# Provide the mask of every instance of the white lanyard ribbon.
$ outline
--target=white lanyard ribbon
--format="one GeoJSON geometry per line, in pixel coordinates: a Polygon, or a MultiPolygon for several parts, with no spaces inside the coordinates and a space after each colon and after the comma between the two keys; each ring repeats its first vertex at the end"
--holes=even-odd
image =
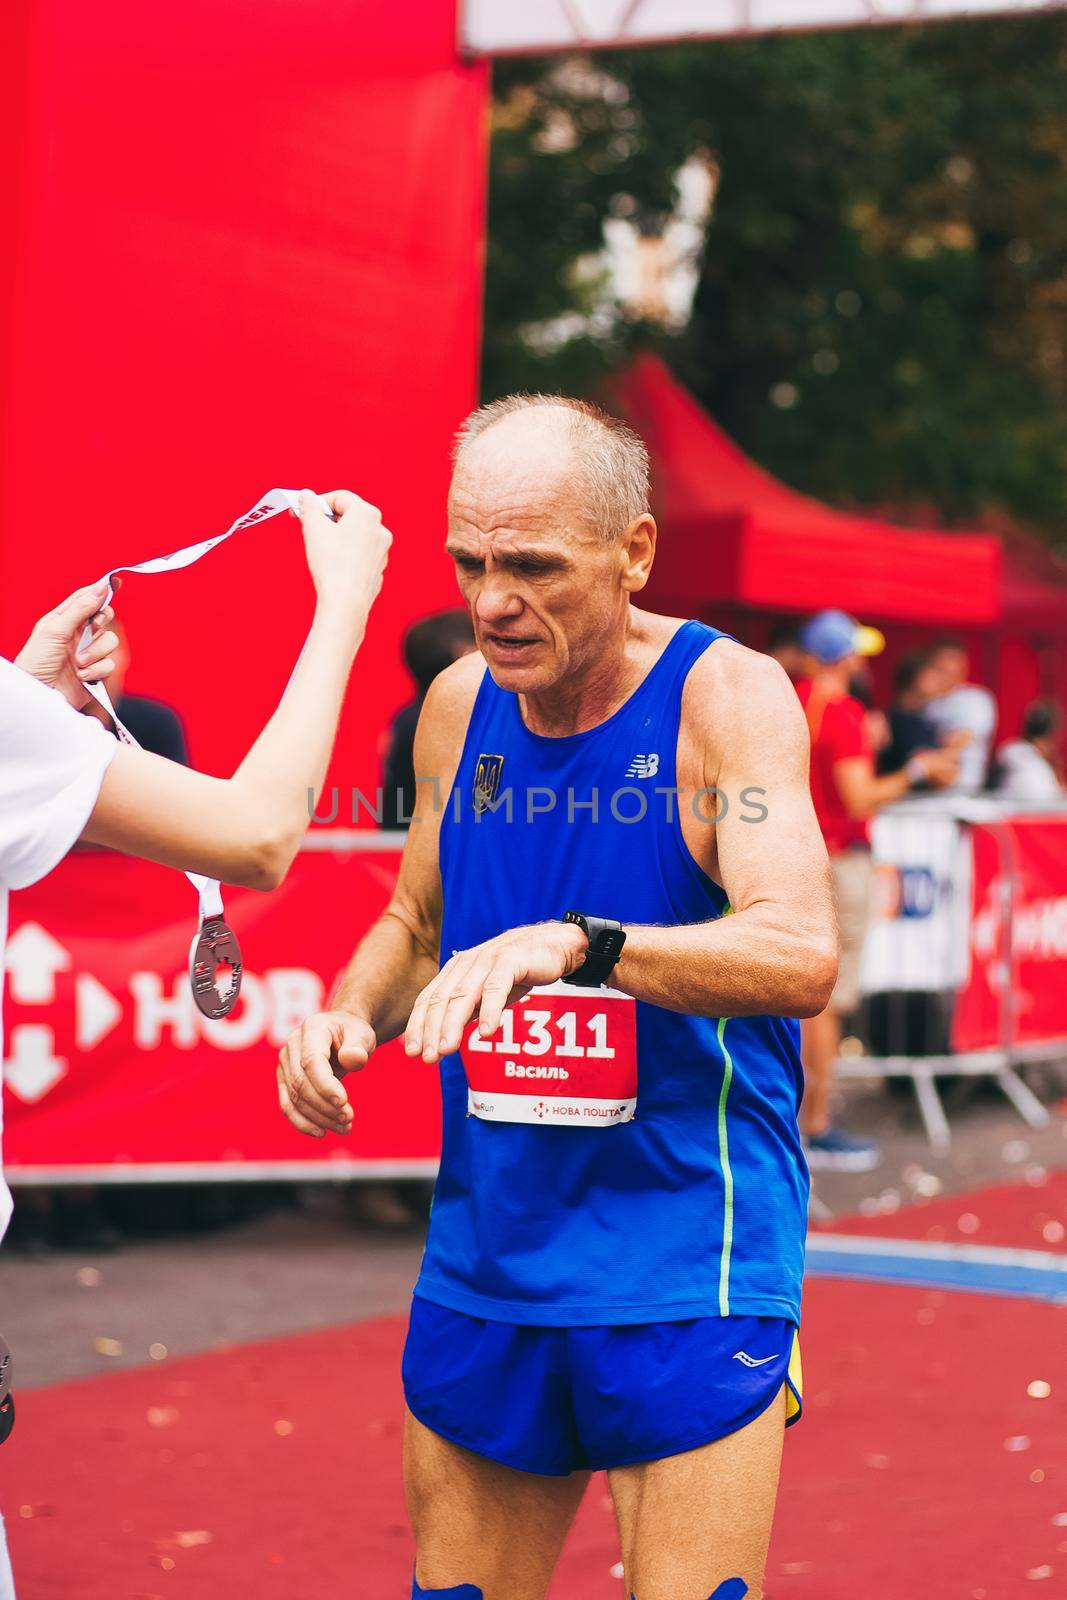
{"type": "MultiPolygon", "coordinates": [[[[192,564],[237,532],[288,510],[299,515],[302,492],[277,488],[271,490],[223,533],[183,548],[171,554],[136,564],[109,569],[101,580],[107,582],[107,594],[102,606],[108,605],[113,597],[113,579],[120,573],[158,574],[181,569],[192,564]]],[[[201,925],[211,918],[222,919],[223,907],[219,881],[188,871],[186,875],[197,891],[201,925]]],[[[135,746],[139,743],[120,720],[104,683],[86,683],[87,689],[112,718],[118,737],[125,743],[135,746]]],[[[225,1003],[220,999],[213,1003],[217,1009],[206,1014],[224,1015],[235,1003],[239,986],[239,975],[224,1011],[217,1008],[225,1003]]],[[[194,993],[202,1010],[207,1010],[194,974],[194,993]]],[[[79,645],[84,648],[91,638],[91,627],[87,624],[79,645]]],[[[327,504],[323,501],[327,514],[334,516],[327,504]]]]}

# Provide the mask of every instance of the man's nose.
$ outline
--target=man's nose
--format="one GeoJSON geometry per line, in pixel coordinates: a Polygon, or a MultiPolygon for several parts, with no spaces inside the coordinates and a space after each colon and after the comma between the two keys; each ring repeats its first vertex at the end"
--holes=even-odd
{"type": "Polygon", "coordinates": [[[487,624],[514,617],[522,611],[522,601],[503,575],[490,575],[486,576],[479,589],[475,602],[475,612],[480,622],[487,624]]]}

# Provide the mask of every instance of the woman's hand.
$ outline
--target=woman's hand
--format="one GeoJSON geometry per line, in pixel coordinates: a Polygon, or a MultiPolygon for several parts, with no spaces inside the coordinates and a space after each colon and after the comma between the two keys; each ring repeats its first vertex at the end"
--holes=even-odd
{"type": "Polygon", "coordinates": [[[108,628],[114,616],[111,606],[106,606],[107,580],[103,579],[96,584],[79,589],[36,623],[25,645],[15,659],[15,665],[45,684],[58,690],[75,710],[82,710],[92,698],[86,686],[87,682],[105,680],[115,665],[112,653],[118,645],[117,635],[108,628]],[[79,642],[87,622],[92,627],[92,637],[84,649],[79,649],[79,642]]]}
{"type": "Polygon", "coordinates": [[[348,491],[341,490],[322,496],[337,518],[333,522],[323,511],[319,498],[305,491],[300,507],[307,562],[316,590],[320,608],[339,614],[361,635],[372,605],[380,590],[393,535],[383,526],[380,510],[348,491]]]}

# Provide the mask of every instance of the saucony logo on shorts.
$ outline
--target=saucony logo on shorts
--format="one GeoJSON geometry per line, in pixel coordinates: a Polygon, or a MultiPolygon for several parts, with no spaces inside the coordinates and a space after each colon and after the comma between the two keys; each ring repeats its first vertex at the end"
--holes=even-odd
{"type": "Polygon", "coordinates": [[[764,1358],[754,1358],[743,1351],[739,1351],[734,1354],[733,1358],[742,1362],[742,1364],[749,1368],[757,1368],[773,1360],[774,1358],[773,1354],[764,1358]]]}

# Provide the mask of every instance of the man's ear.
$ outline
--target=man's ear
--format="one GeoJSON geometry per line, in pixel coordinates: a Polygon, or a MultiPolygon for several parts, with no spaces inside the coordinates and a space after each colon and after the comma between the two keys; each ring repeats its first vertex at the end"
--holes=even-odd
{"type": "Polygon", "coordinates": [[[650,513],[643,513],[629,524],[620,542],[622,562],[622,586],[625,591],[632,593],[640,591],[647,584],[655,555],[658,533],[656,522],[650,513]]]}

